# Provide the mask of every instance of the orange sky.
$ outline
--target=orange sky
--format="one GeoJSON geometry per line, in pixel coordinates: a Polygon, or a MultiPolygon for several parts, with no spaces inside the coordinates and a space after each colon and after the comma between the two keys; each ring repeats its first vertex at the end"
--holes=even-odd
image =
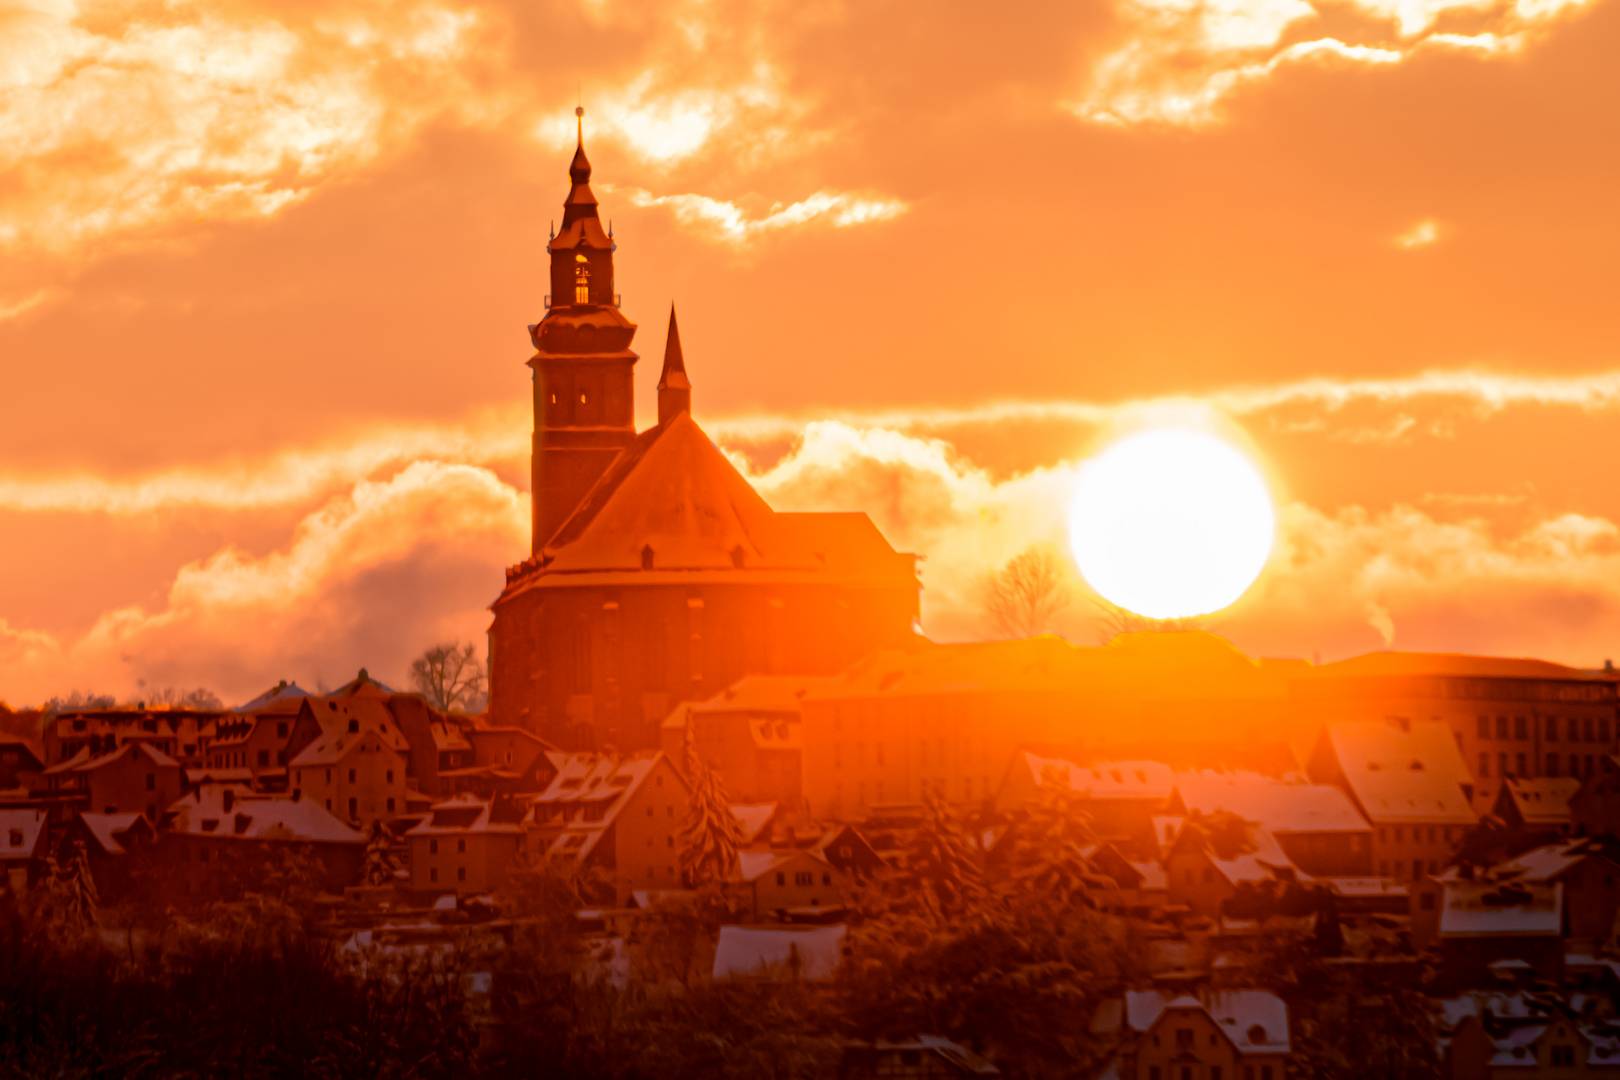
{"type": "MultiPolygon", "coordinates": [[[[1620,489],[1607,474],[1620,444],[1620,320],[1615,316],[1620,188],[1620,6],[1610,0],[1100,1],[1021,21],[984,4],[786,3],[120,2],[0,1],[0,698],[26,702],[71,689],[202,682],[238,698],[281,676],[336,684],[362,664],[393,678],[434,637],[481,635],[504,566],[526,553],[527,324],[543,313],[545,231],[564,194],[576,86],[583,95],[596,189],[619,237],[618,280],[644,358],[639,380],[646,413],[670,299],[678,301],[699,421],[743,460],[776,506],[868,509],[898,546],[925,554],[924,628],[941,638],[979,634],[978,576],[1034,541],[1062,540],[1062,500],[1074,462],[1100,431],[1152,400],[1189,397],[1242,425],[1280,483],[1282,538],[1271,571],[1216,627],[1253,652],[1330,657],[1381,646],[1529,653],[1591,665],[1620,652],[1620,489]]],[[[1094,638],[1090,608],[1077,597],[1063,628],[1079,641],[1094,638]]]]}

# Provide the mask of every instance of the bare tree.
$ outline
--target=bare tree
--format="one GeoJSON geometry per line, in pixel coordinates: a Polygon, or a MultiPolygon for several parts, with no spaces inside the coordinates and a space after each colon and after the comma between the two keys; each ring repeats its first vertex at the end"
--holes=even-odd
{"type": "Polygon", "coordinates": [[[487,704],[487,672],[474,644],[447,642],[434,645],[428,649],[411,664],[411,678],[414,686],[433,706],[446,711],[478,712],[487,704]]]}
{"type": "Polygon", "coordinates": [[[198,687],[188,691],[172,686],[161,687],[148,685],[145,680],[137,680],[137,692],[136,703],[153,708],[169,708],[200,711],[214,711],[223,709],[223,703],[219,696],[205,687],[198,687]]]}
{"type": "Polygon", "coordinates": [[[1105,644],[1121,634],[1149,632],[1175,632],[1201,630],[1207,627],[1206,620],[1196,617],[1157,619],[1141,615],[1103,600],[1097,599],[1092,602],[1097,612],[1098,636],[1100,643],[1105,644]]]}
{"type": "Polygon", "coordinates": [[[1015,557],[985,581],[983,604],[985,610],[1001,632],[1010,637],[1021,638],[1051,631],[1051,619],[1069,603],[1069,595],[1063,581],[1059,562],[1049,547],[1031,547],[1015,557]]]}

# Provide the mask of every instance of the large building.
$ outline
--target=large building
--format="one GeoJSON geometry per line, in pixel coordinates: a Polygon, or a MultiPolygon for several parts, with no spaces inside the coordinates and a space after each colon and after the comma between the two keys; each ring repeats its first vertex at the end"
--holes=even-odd
{"type": "Polygon", "coordinates": [[[658,392],[658,424],[638,434],[634,425],[632,323],[622,314],[614,281],[615,239],[600,219],[582,138],[569,168],[571,183],[560,225],[548,243],[551,289],[544,318],[531,328],[535,423],[532,461],[533,533],[530,557],[508,570],[490,631],[491,717],[495,723],[521,725],[566,748],[652,749],[658,745],[659,723],[678,702],[710,697],[746,674],[832,674],[873,650],[900,645],[913,636],[919,607],[915,558],[894,551],[864,514],[775,512],[691,418],[691,389],[672,308],[658,392]]]}
{"type": "Polygon", "coordinates": [[[1316,667],[1291,683],[1290,691],[1299,706],[1321,721],[1437,721],[1449,726],[1473,781],[1472,805],[1477,814],[1489,812],[1505,779],[1588,777],[1601,768],[1620,742],[1615,722],[1620,677],[1613,672],[1591,672],[1541,660],[1436,653],[1378,652],[1316,667]]]}

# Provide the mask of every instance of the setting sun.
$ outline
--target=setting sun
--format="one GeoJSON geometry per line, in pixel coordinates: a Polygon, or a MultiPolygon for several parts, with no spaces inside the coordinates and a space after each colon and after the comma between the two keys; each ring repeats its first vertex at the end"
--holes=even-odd
{"type": "Polygon", "coordinates": [[[1200,615],[1222,609],[1237,600],[1258,576],[1272,549],[1276,520],[1267,486],[1255,464],[1234,446],[1206,432],[1162,427],[1138,433],[1111,444],[1081,467],[1070,510],[1070,543],[1078,568],[1090,586],[1109,602],[1146,617],[1162,619],[1200,615]]]}

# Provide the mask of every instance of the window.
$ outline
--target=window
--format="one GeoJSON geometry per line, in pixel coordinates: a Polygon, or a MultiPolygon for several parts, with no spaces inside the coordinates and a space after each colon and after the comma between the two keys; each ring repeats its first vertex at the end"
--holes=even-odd
{"type": "Polygon", "coordinates": [[[1421,911],[1428,912],[1433,912],[1436,908],[1436,895],[1432,892],[1426,891],[1419,896],[1419,905],[1421,911]]]}
{"type": "Polygon", "coordinates": [[[1593,718],[1589,716],[1583,721],[1584,737],[1585,741],[1593,741],[1595,736],[1593,718]]]}
{"type": "Polygon", "coordinates": [[[386,801],[386,811],[391,814],[395,812],[396,806],[396,799],[390,796],[386,801]]]}
{"type": "Polygon", "coordinates": [[[1573,777],[1580,777],[1579,758],[1577,754],[1572,753],[1568,755],[1569,770],[1569,775],[1573,777]]]}
{"type": "Polygon", "coordinates": [[[1554,716],[1547,716],[1545,723],[1545,735],[1548,740],[1557,740],[1557,718],[1554,716]]]}
{"type": "Polygon", "coordinates": [[[458,853],[465,853],[466,849],[466,843],[465,838],[457,838],[457,847],[456,849],[458,853]]]}
{"type": "Polygon", "coordinates": [[[1610,726],[1608,718],[1599,718],[1598,725],[1599,730],[1598,735],[1600,741],[1608,742],[1610,738],[1610,726]]]}
{"type": "Polygon", "coordinates": [[[1508,736],[1508,717],[1499,715],[1496,719],[1496,737],[1500,739],[1506,739],[1508,736]]]}
{"type": "Polygon", "coordinates": [[[823,872],[822,877],[822,884],[825,886],[832,886],[831,877],[829,872],[823,872]]]}
{"type": "Polygon", "coordinates": [[[1478,766],[1477,773],[1480,778],[1488,778],[1490,775],[1490,762],[1488,753],[1482,752],[1478,755],[1478,766]]]}
{"type": "Polygon", "coordinates": [[[1178,1051],[1192,1051],[1194,1042],[1194,1033],[1191,1029],[1183,1028],[1175,1031],[1175,1046],[1178,1051]]]}
{"type": "Polygon", "coordinates": [[[814,884],[814,873],[801,871],[795,873],[795,886],[809,886],[814,884]]]}
{"type": "Polygon", "coordinates": [[[23,832],[19,829],[10,829],[8,841],[10,847],[18,848],[22,847],[24,840],[23,832]]]}
{"type": "Polygon", "coordinates": [[[586,257],[582,254],[576,254],[575,279],[575,290],[574,303],[579,304],[587,304],[590,300],[590,272],[586,257]]]}
{"type": "Polygon", "coordinates": [[[270,751],[266,749],[262,749],[257,752],[257,759],[259,767],[264,768],[268,767],[270,763],[270,751]]]}
{"type": "Polygon", "coordinates": [[[1497,766],[1499,775],[1505,777],[1509,775],[1508,754],[1504,751],[1497,754],[1497,766]]]}
{"type": "Polygon", "coordinates": [[[387,783],[392,784],[394,780],[394,773],[392,769],[388,769],[385,773],[385,779],[387,783]]]}
{"type": "Polygon", "coordinates": [[[1489,717],[1480,715],[1477,719],[1476,733],[1479,738],[1489,738],[1490,734],[1490,724],[1489,717]]]}
{"type": "Polygon", "coordinates": [[[357,819],[358,815],[357,799],[351,796],[348,800],[348,817],[351,819],[357,819]]]}
{"type": "Polygon", "coordinates": [[[1550,777],[1557,777],[1559,774],[1559,756],[1555,753],[1548,753],[1546,756],[1546,766],[1545,773],[1550,777]]]}
{"type": "Polygon", "coordinates": [[[355,768],[350,768],[348,771],[348,782],[352,784],[356,782],[357,778],[357,774],[355,768]]]}
{"type": "Polygon", "coordinates": [[[438,879],[438,873],[437,868],[429,867],[429,880],[436,883],[438,879]]]}
{"type": "Polygon", "coordinates": [[[466,879],[466,871],[465,867],[457,867],[457,880],[463,883],[466,879]]]}
{"type": "Polygon", "coordinates": [[[429,850],[430,854],[438,854],[438,840],[435,838],[430,838],[429,843],[429,850]]]}
{"type": "Polygon", "coordinates": [[[1563,1045],[1553,1045],[1550,1049],[1550,1065],[1556,1068],[1566,1068],[1573,1067],[1575,1063],[1575,1055],[1573,1046],[1563,1045]]]}
{"type": "Polygon", "coordinates": [[[156,777],[155,773],[149,772],[145,774],[145,786],[147,791],[154,791],[156,787],[156,777]]]}
{"type": "Polygon", "coordinates": [[[786,882],[786,877],[785,872],[779,871],[775,874],[777,886],[785,886],[786,882]]]}
{"type": "Polygon", "coordinates": [[[1518,752],[1515,757],[1516,775],[1523,777],[1528,776],[1527,761],[1527,755],[1522,752],[1518,752]]]}
{"type": "Polygon", "coordinates": [[[1514,717],[1514,728],[1515,738],[1520,739],[1524,739],[1528,737],[1526,718],[1523,715],[1514,717]]]}

